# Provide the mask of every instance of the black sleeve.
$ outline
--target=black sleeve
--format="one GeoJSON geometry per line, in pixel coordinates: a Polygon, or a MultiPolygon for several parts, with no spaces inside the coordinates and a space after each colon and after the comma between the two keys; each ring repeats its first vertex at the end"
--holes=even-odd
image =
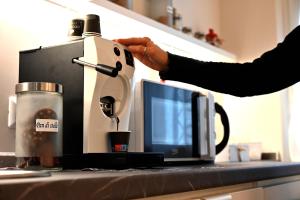
{"type": "Polygon", "coordinates": [[[192,84],[214,91],[242,97],[266,94],[278,91],[294,84],[300,80],[300,76],[297,68],[300,64],[300,52],[299,48],[300,42],[300,25],[285,38],[283,42],[278,44],[275,48],[265,53],[260,57],[256,59],[252,62],[242,63],[207,62],[197,60],[168,53],[169,59],[169,67],[168,71],[160,71],[160,77],[164,80],[172,80],[184,82],[192,84]]]}

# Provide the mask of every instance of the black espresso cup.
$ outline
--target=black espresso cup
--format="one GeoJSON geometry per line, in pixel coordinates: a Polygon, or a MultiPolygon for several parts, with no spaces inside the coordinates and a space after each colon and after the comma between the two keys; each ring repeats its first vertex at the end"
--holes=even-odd
{"type": "Polygon", "coordinates": [[[88,14],[85,19],[83,32],[83,36],[101,36],[100,19],[101,18],[97,15],[93,14],[88,14]]]}
{"type": "Polygon", "coordinates": [[[113,152],[127,152],[128,150],[128,149],[130,134],[132,132],[128,131],[110,131],[112,132],[108,132],[109,143],[110,145],[112,153],[113,152]]]}

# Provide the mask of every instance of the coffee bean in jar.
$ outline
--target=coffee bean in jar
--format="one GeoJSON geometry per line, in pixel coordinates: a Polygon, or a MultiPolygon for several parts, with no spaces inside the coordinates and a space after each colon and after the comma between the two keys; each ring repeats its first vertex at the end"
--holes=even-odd
{"type": "Polygon", "coordinates": [[[42,170],[47,169],[54,170],[58,170],[62,169],[62,151],[63,105],[63,96],[62,98],[63,90],[62,85],[56,83],[42,82],[24,82],[16,85],[17,104],[16,111],[16,142],[15,146],[17,162],[16,166],[20,168],[42,170]]]}

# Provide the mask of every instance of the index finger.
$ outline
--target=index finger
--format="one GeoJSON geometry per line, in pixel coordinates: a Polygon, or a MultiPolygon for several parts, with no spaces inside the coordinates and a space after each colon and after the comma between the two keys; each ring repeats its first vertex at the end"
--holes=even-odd
{"type": "Polygon", "coordinates": [[[121,39],[117,39],[116,41],[126,46],[131,45],[141,45],[146,46],[147,44],[150,40],[149,38],[145,37],[141,38],[143,37],[131,37],[133,38],[121,39]]]}

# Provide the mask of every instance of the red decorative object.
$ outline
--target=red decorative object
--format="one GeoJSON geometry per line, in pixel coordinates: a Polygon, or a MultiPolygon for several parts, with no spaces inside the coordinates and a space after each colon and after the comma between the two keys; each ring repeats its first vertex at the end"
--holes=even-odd
{"type": "Polygon", "coordinates": [[[206,41],[211,44],[215,46],[220,46],[222,44],[223,40],[219,38],[216,32],[211,28],[210,28],[208,33],[205,36],[206,41]]]}

